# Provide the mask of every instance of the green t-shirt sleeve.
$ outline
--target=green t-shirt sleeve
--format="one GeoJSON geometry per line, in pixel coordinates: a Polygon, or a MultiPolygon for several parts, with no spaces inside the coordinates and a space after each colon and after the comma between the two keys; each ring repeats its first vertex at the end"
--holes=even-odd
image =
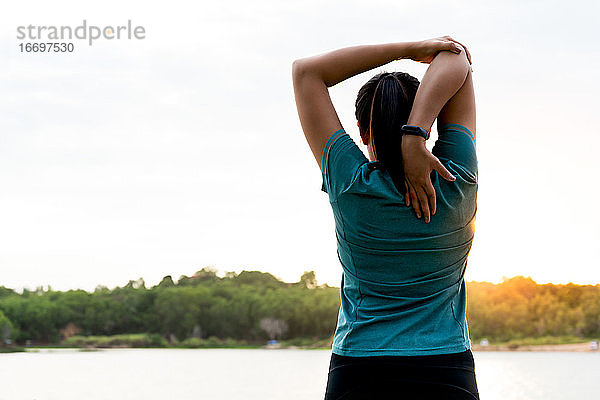
{"type": "Polygon", "coordinates": [[[477,161],[475,137],[467,128],[459,124],[444,124],[438,131],[438,138],[431,152],[444,164],[450,161],[460,167],[460,172],[465,179],[477,182],[478,166],[477,161]]]}
{"type": "Polygon", "coordinates": [[[329,194],[330,201],[336,201],[339,195],[350,186],[356,175],[361,165],[368,161],[364,154],[348,134],[342,128],[333,134],[328,140],[323,151],[322,162],[322,186],[321,190],[329,194]]]}

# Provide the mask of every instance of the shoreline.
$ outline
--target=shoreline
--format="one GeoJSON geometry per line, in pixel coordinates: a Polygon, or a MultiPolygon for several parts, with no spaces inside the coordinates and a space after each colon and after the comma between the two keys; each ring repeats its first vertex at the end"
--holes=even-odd
{"type": "MultiPolygon", "coordinates": [[[[57,345],[55,346],[37,346],[13,348],[12,351],[8,348],[0,349],[0,353],[25,352],[37,352],[41,350],[58,350],[97,351],[108,349],[239,349],[248,349],[253,350],[257,349],[268,350],[332,350],[328,347],[283,345],[243,346],[232,346],[198,347],[194,348],[179,346],[153,347],[139,347],[123,345],[113,346],[63,346],[57,345]]],[[[600,350],[591,348],[590,342],[580,342],[582,343],[560,344],[526,345],[493,345],[483,346],[479,344],[472,344],[470,349],[474,352],[579,352],[600,353],[600,350]]]]}
{"type": "Polygon", "coordinates": [[[590,345],[590,342],[585,342],[581,343],[561,344],[524,345],[492,345],[484,346],[477,344],[472,344],[471,349],[474,352],[497,351],[512,351],[529,352],[533,351],[554,352],[581,352],[600,353],[599,349],[593,350],[590,345]]]}

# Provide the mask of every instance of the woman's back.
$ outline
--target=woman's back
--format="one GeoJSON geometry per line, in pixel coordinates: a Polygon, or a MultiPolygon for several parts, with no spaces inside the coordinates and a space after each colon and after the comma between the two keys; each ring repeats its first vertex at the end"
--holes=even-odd
{"type": "Polygon", "coordinates": [[[325,398],[329,400],[391,398],[478,399],[477,388],[465,314],[466,302],[464,274],[473,237],[477,187],[477,162],[474,137],[476,123],[474,94],[468,50],[451,38],[447,36],[423,41],[354,46],[294,61],[292,72],[297,109],[304,134],[323,175],[323,190],[327,192],[335,217],[339,259],[342,265],[341,304],[333,346],[325,398]],[[355,114],[362,141],[369,153],[369,160],[345,133],[327,89],[360,73],[403,58],[430,64],[421,82],[403,72],[379,73],[363,85],[357,95],[355,114]],[[425,146],[432,125],[437,118],[439,138],[431,154],[425,146]]]}
{"type": "Polygon", "coordinates": [[[437,198],[437,213],[428,224],[415,217],[412,209],[405,205],[403,196],[395,187],[391,177],[379,162],[370,162],[350,137],[342,129],[331,136],[325,146],[322,159],[323,190],[328,193],[335,219],[339,258],[343,268],[341,291],[341,305],[333,346],[333,353],[350,356],[389,355],[424,355],[462,352],[470,348],[465,315],[466,301],[464,274],[474,233],[477,187],[477,161],[474,137],[464,125],[448,124],[439,128],[439,137],[432,152],[457,179],[451,182],[439,178],[436,172],[431,175],[437,198]]]}

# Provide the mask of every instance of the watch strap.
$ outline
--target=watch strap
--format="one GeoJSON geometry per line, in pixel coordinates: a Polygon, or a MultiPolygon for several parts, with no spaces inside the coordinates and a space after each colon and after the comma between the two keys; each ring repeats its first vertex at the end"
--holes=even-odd
{"type": "Polygon", "coordinates": [[[419,136],[423,137],[425,140],[429,139],[430,134],[431,133],[419,126],[404,124],[401,129],[402,134],[416,135],[419,136]]]}

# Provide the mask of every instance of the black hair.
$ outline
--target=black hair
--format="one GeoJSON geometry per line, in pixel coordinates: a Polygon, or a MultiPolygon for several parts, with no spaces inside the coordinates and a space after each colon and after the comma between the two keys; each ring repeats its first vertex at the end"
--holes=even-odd
{"type": "Polygon", "coordinates": [[[414,101],[419,84],[418,79],[404,72],[383,72],[371,78],[359,91],[355,104],[356,108],[355,115],[360,125],[361,135],[369,135],[372,142],[373,151],[377,161],[388,170],[396,187],[400,193],[405,193],[403,164],[402,166],[401,142],[402,136],[400,129],[408,120],[414,101]]]}

